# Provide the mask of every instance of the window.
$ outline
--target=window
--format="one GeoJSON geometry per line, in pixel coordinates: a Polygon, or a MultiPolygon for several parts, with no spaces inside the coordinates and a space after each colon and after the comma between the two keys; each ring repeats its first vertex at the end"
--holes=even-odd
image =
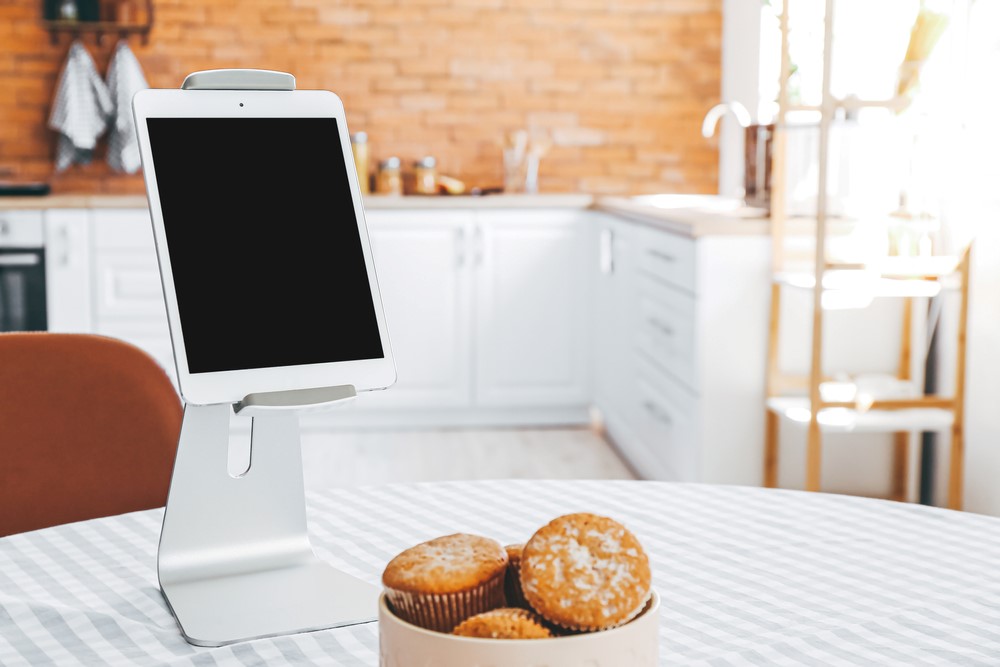
{"type": "MultiPolygon", "coordinates": [[[[1000,153],[1000,125],[995,121],[1000,104],[1000,87],[995,83],[1000,69],[1000,3],[990,0],[834,0],[833,42],[830,89],[835,99],[885,100],[887,108],[866,108],[839,116],[831,132],[830,193],[835,215],[883,215],[904,208],[911,213],[947,220],[953,232],[966,237],[973,231],[957,229],[967,222],[969,202],[981,200],[986,193],[997,192],[995,159],[1000,153]],[[923,17],[940,19],[940,23],[925,23],[915,42],[916,52],[926,52],[911,102],[893,110],[887,104],[897,96],[902,68],[911,40],[911,31],[920,11],[931,12],[923,17]],[[935,41],[934,25],[943,27],[935,41]]],[[[825,3],[820,0],[789,0],[789,48],[793,69],[789,82],[790,104],[802,107],[816,106],[821,102],[825,3]]],[[[802,110],[789,113],[788,160],[790,212],[806,213],[815,208],[815,140],[818,112],[802,110]]],[[[763,0],[765,7],[761,31],[761,98],[769,104],[760,114],[763,119],[776,113],[780,51],[780,0],[763,0]]]]}

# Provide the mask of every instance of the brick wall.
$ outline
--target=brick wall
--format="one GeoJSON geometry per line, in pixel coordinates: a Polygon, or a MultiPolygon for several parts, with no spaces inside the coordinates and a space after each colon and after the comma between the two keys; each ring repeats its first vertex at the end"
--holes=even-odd
{"type": "MultiPolygon", "coordinates": [[[[152,87],[176,87],[190,71],[222,67],[255,67],[293,72],[300,88],[324,88],[338,93],[345,102],[350,130],[369,133],[372,162],[394,153],[408,162],[427,153],[438,157],[440,171],[465,180],[469,185],[494,186],[502,184],[500,140],[507,131],[532,127],[550,133],[556,143],[540,164],[540,191],[584,191],[597,193],[716,192],[717,146],[699,135],[702,116],[719,99],[720,79],[721,0],[306,0],[154,0],[156,21],[146,46],[137,35],[129,39],[152,87]]],[[[142,177],[111,173],[103,160],[103,142],[92,164],[53,174],[54,133],[46,127],[53,92],[70,42],[66,34],[54,46],[40,23],[42,0],[0,0],[0,173],[0,178],[47,179],[57,192],[143,193],[142,177]]],[[[103,74],[116,38],[82,37],[103,74]]]]}

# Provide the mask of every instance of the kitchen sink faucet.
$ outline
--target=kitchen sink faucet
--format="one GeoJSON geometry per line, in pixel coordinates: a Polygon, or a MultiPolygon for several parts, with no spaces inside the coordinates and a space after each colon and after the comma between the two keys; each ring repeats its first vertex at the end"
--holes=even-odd
{"type": "Polygon", "coordinates": [[[738,101],[720,103],[712,107],[706,114],[703,120],[702,129],[702,137],[709,138],[714,135],[718,122],[727,112],[732,113],[741,127],[745,128],[751,125],[751,118],[747,108],[738,101]]]}

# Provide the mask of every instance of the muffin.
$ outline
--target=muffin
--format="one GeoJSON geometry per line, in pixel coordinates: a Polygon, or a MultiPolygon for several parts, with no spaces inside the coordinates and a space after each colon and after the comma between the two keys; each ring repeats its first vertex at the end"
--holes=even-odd
{"type": "Polygon", "coordinates": [[[572,631],[596,631],[612,628],[628,622],[643,610],[651,596],[651,572],[648,557],[637,538],[620,523],[610,518],[588,513],[574,513],[558,517],[537,530],[524,546],[520,566],[520,582],[524,596],[531,608],[551,623],[572,631]]]}
{"type": "Polygon", "coordinates": [[[540,639],[552,637],[551,633],[538,615],[526,609],[507,607],[502,607],[475,615],[465,620],[454,629],[452,634],[469,637],[503,639],[540,639]]]}
{"type": "Polygon", "coordinates": [[[479,613],[504,606],[504,582],[508,561],[506,550],[496,541],[486,537],[462,533],[457,533],[429,540],[408,548],[390,560],[383,572],[382,581],[386,599],[395,613],[404,620],[427,629],[449,632],[467,618],[479,613]]]}
{"type": "Polygon", "coordinates": [[[525,609],[530,609],[522,593],[520,581],[520,567],[521,557],[524,545],[522,542],[517,544],[510,544],[505,546],[508,558],[508,566],[505,579],[504,589],[506,601],[508,607],[517,607],[525,609]]]}

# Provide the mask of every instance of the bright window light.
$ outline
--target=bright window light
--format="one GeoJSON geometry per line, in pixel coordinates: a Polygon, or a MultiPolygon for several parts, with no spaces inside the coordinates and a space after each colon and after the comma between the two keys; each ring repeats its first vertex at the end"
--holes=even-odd
{"type": "MultiPolygon", "coordinates": [[[[1000,2],[994,0],[835,0],[831,92],[837,99],[890,100],[898,93],[907,53],[929,51],[918,67],[913,92],[904,108],[872,108],[841,116],[831,130],[830,198],[834,213],[861,218],[895,214],[904,219],[940,221],[932,249],[935,254],[955,253],[985,224],[996,225],[1000,216],[1000,190],[996,184],[996,155],[1000,154],[1000,124],[996,120],[1000,97],[997,73],[1000,69],[1000,2]],[[931,29],[910,33],[921,10],[938,22],[923,21],[922,26],[943,27],[938,33],[931,29]]],[[[817,105],[821,99],[824,13],[826,4],[820,0],[789,0],[789,47],[794,70],[789,83],[793,104],[817,105]]],[[[796,211],[796,200],[815,211],[815,148],[810,148],[809,127],[815,128],[817,115],[789,115],[789,123],[806,127],[805,140],[796,144],[789,126],[789,210],[796,211]]],[[[770,7],[762,20],[761,99],[770,103],[772,114],[778,93],[781,0],[764,0],[770,7]]]]}

